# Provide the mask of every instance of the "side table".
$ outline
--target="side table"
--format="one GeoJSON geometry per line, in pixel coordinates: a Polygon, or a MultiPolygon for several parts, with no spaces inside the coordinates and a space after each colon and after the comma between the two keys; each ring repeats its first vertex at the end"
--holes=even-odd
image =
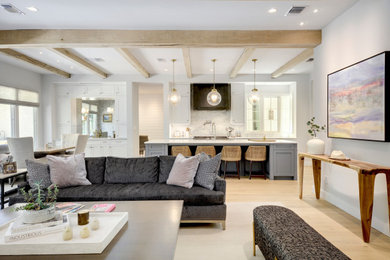
{"type": "Polygon", "coordinates": [[[1,209],[5,208],[4,207],[4,204],[8,202],[8,200],[5,200],[5,196],[9,196],[11,194],[16,192],[18,188],[14,188],[7,191],[4,190],[4,182],[14,177],[21,176],[19,175],[24,175],[24,179],[26,182],[27,174],[27,169],[23,168],[22,169],[18,169],[16,173],[11,173],[3,174],[5,173],[0,173],[0,180],[1,190],[0,194],[1,198],[0,197],[1,203],[1,209]]]}

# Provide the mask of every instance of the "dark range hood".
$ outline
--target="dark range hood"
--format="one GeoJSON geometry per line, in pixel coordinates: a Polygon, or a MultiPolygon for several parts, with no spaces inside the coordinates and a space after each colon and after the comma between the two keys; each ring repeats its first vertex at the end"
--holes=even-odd
{"type": "Polygon", "coordinates": [[[215,84],[216,89],[221,95],[222,99],[221,103],[216,106],[210,105],[207,101],[207,96],[213,87],[213,83],[192,83],[191,86],[191,106],[193,110],[230,110],[231,104],[231,85],[228,83],[219,83],[215,84]]]}

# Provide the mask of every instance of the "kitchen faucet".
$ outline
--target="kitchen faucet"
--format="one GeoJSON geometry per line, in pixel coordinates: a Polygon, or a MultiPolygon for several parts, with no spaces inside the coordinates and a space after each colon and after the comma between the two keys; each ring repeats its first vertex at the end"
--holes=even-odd
{"type": "Polygon", "coordinates": [[[213,139],[216,139],[216,124],[212,121],[210,120],[206,120],[203,124],[204,127],[205,125],[210,124],[211,126],[211,134],[213,135],[213,139]]]}

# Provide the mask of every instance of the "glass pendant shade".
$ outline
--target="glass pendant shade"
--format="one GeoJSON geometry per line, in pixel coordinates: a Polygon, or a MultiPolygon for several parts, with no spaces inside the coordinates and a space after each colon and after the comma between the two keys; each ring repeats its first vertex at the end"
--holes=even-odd
{"type": "Polygon", "coordinates": [[[172,104],[176,104],[180,102],[181,98],[180,94],[178,92],[175,88],[173,88],[169,96],[169,100],[172,104]]]}
{"type": "Polygon", "coordinates": [[[248,100],[251,105],[255,105],[259,104],[260,100],[260,94],[257,88],[253,88],[250,93],[248,99],[248,100]]]}
{"type": "Polygon", "coordinates": [[[174,63],[176,60],[177,59],[172,59],[173,74],[172,86],[172,90],[170,91],[169,98],[169,102],[174,105],[180,102],[181,98],[180,94],[179,93],[175,88],[175,82],[174,73],[175,75],[174,67],[174,63]]]}
{"type": "Polygon", "coordinates": [[[216,59],[212,59],[213,65],[213,87],[210,92],[209,92],[207,96],[207,100],[208,104],[212,106],[216,106],[221,103],[222,99],[222,97],[220,93],[219,93],[215,87],[215,63],[216,59]]]}
{"type": "Polygon", "coordinates": [[[208,93],[207,97],[207,101],[210,105],[215,106],[221,103],[222,99],[221,94],[214,88],[208,93]]]}
{"type": "Polygon", "coordinates": [[[251,105],[255,105],[259,104],[260,100],[260,93],[256,87],[256,65],[257,59],[252,59],[252,60],[254,64],[254,73],[253,88],[249,94],[248,99],[248,100],[251,105]]]}

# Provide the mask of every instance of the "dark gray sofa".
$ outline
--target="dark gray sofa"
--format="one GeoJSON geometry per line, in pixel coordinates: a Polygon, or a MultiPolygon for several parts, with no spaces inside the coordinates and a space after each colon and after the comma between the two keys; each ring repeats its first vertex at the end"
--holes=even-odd
{"type": "MultiPolygon", "coordinates": [[[[225,230],[226,210],[225,200],[226,184],[224,179],[217,177],[213,190],[194,185],[191,189],[165,184],[175,159],[172,155],[156,157],[130,158],[101,157],[97,158],[86,158],[85,160],[88,179],[93,185],[67,187],[60,189],[57,199],[58,202],[71,201],[109,201],[124,200],[128,201],[135,200],[183,200],[184,203],[181,220],[184,223],[221,223],[225,230]]],[[[20,194],[10,197],[10,205],[23,201],[23,197],[20,194]]],[[[28,184],[24,184],[28,190],[28,184]]]]}

